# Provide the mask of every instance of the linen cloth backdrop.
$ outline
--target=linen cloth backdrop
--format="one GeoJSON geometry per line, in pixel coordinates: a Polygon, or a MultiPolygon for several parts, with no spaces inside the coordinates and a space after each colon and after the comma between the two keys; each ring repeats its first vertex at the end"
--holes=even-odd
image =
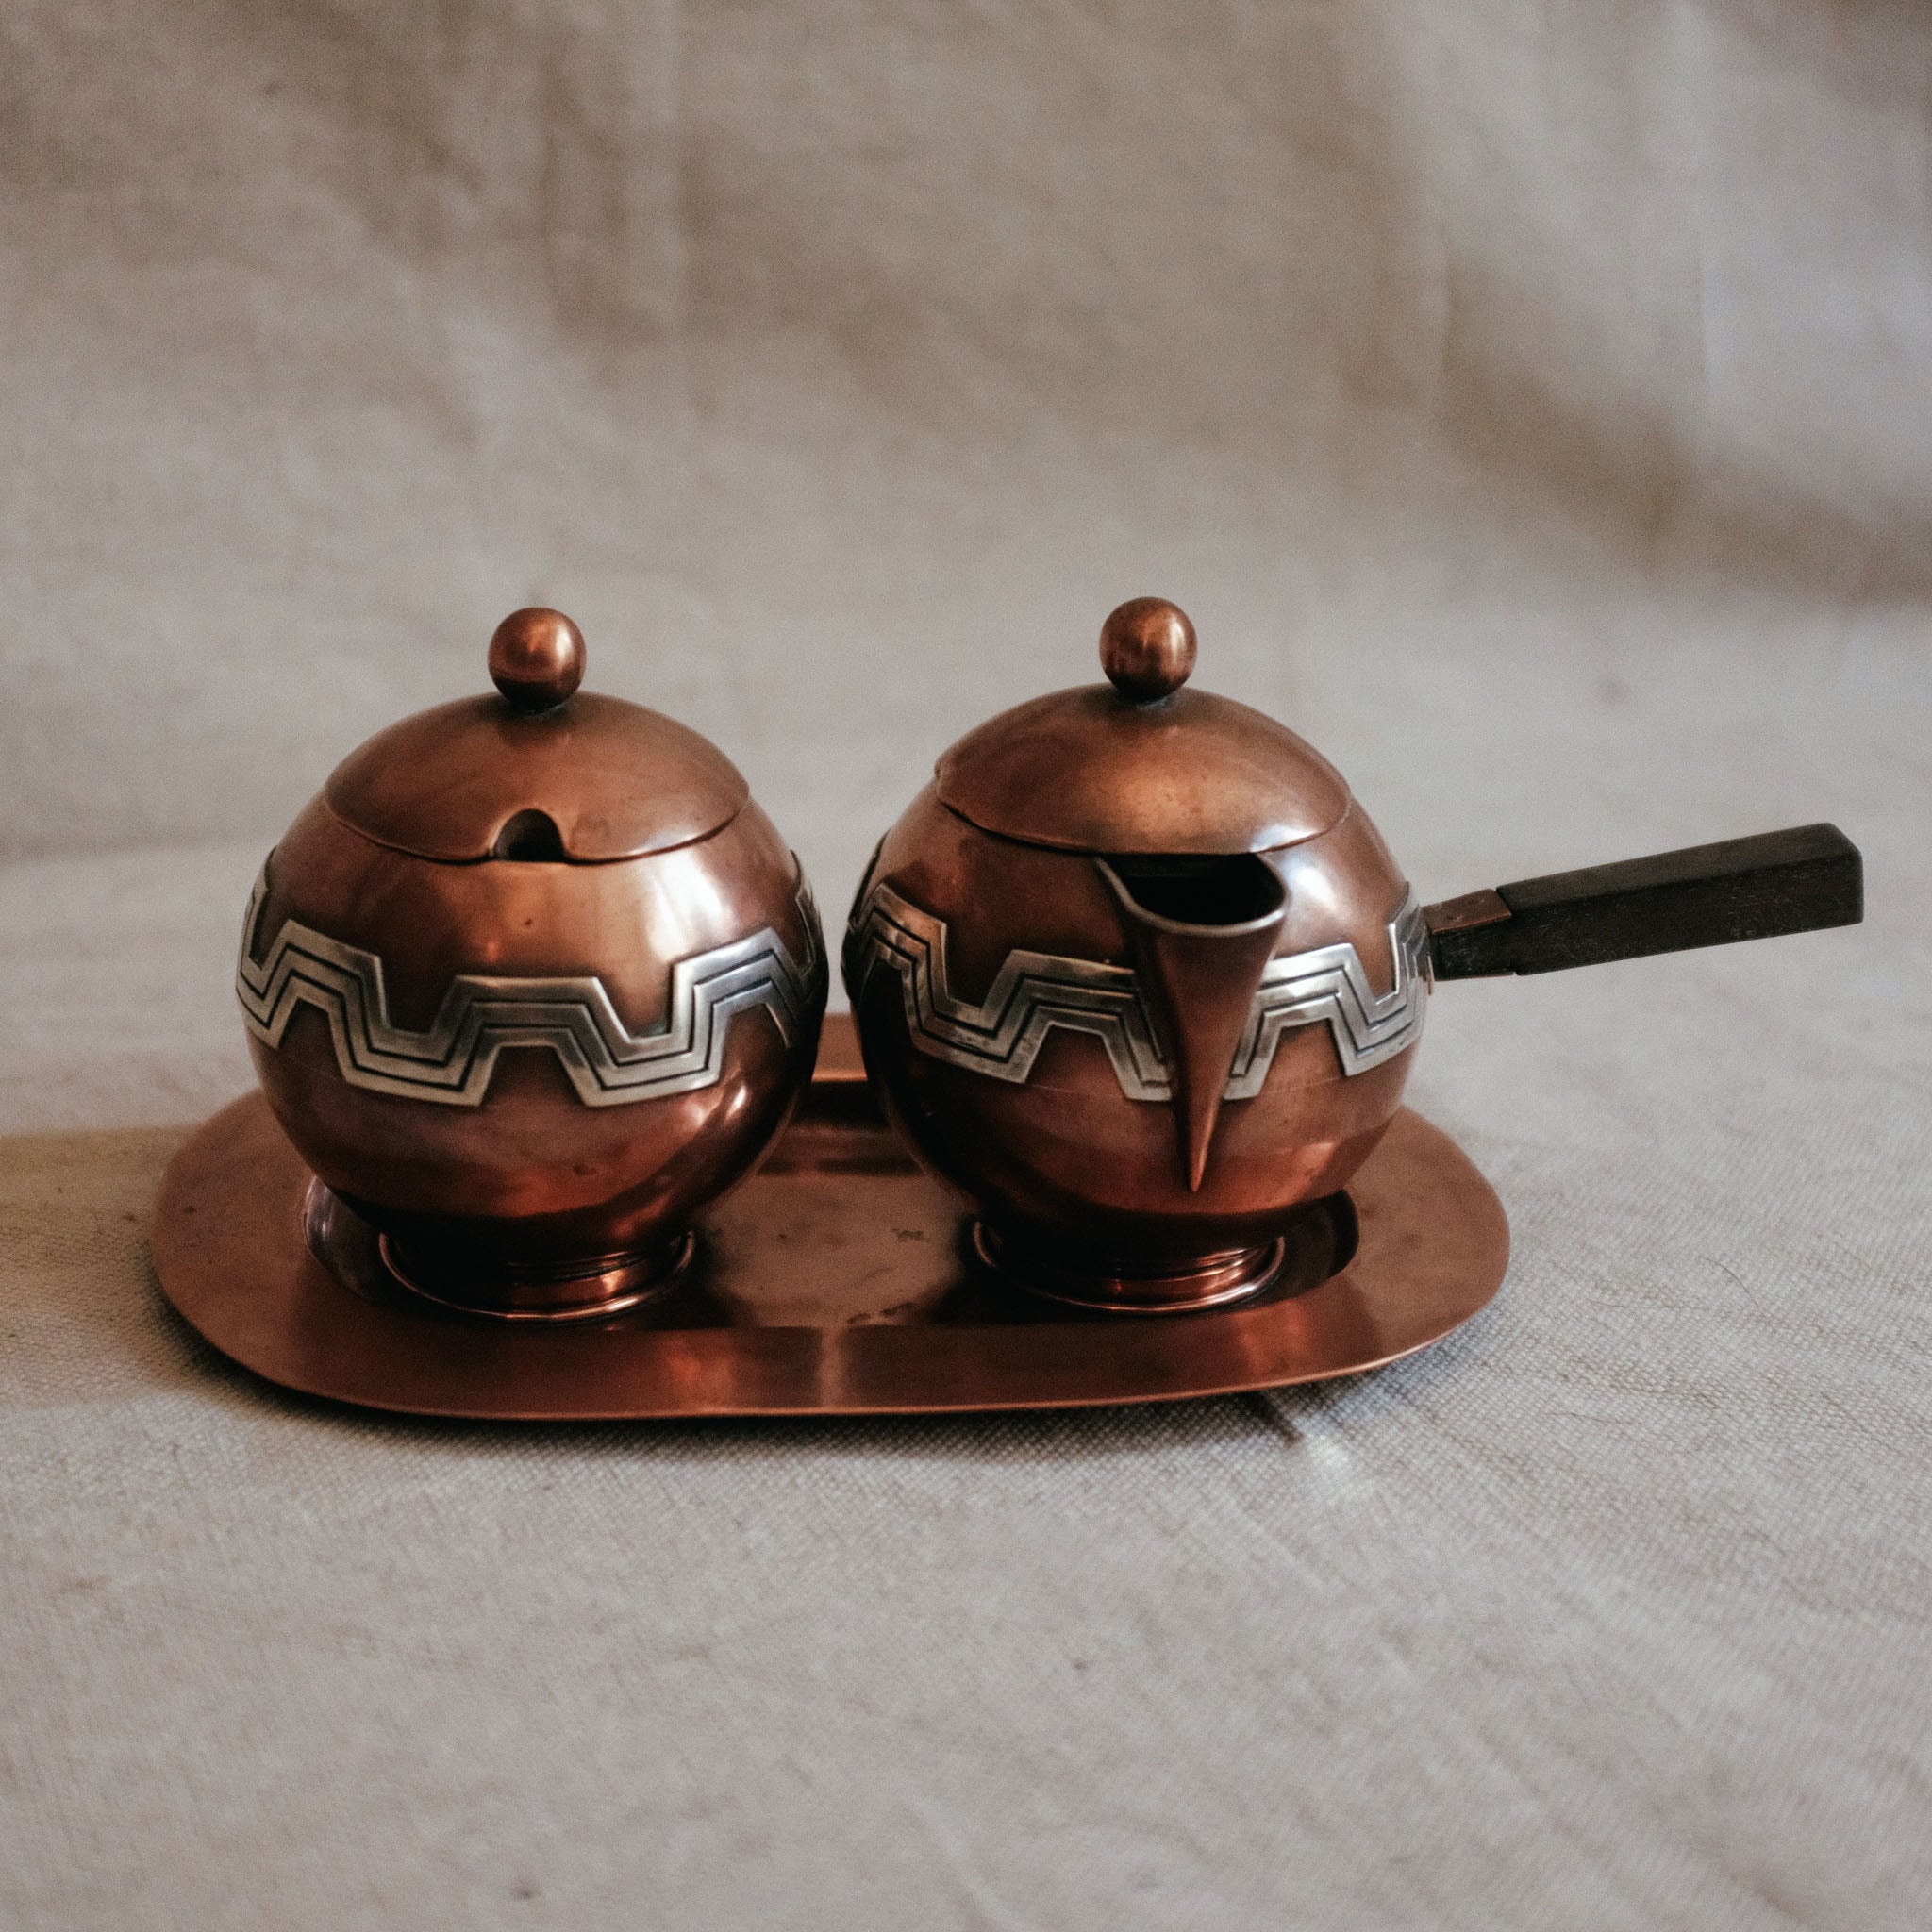
{"type": "Polygon", "coordinates": [[[384,0],[13,0],[0,23],[0,1911],[7,1926],[1923,1926],[1932,1914],[1927,1364],[1932,509],[1932,15],[1910,0],[1315,0],[1315,4],[384,4],[384,0]],[[385,1421],[278,1395],[211,1357],[160,1305],[141,1241],[158,1170],[187,1127],[249,1081],[227,977],[243,896],[259,857],[343,752],[407,708],[480,689],[489,630],[520,603],[556,603],[586,629],[591,686],[662,707],[717,740],[801,852],[835,926],[871,846],[960,730],[1025,695],[1091,678],[1105,610],[1148,591],[1180,600],[1201,629],[1200,681],[1280,715],[1337,759],[1427,899],[1532,873],[1829,817],[1866,848],[1872,915],[1859,931],[1439,993],[1412,1098],[1471,1148],[1510,1207],[1517,1256],[1496,1308],[1426,1357],[1335,1388],[1154,1411],[874,1424],[522,1430],[385,1421]]]}

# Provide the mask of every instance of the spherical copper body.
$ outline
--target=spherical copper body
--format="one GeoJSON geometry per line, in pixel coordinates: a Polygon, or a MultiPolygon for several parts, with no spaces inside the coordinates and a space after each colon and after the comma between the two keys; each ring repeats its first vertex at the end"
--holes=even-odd
{"type": "MultiPolygon", "coordinates": [[[[1426,982],[1407,885],[1379,836],[1329,766],[1281,726],[1227,701],[1185,691],[1170,719],[1107,687],[1037,700],[963,740],[882,842],[855,905],[843,962],[868,1070],[891,1115],[924,1163],[975,1202],[986,1226],[979,1252],[1047,1293],[1124,1309],[1207,1306],[1264,1285],[1277,1240],[1310,1203],[1342,1190],[1390,1125],[1409,1071],[1426,982]],[[1038,782],[1042,758],[1064,772],[1056,820],[1038,782]]],[[[1186,620],[1151,626],[1176,639],[1186,620]]]]}
{"type": "Polygon", "coordinates": [[[490,641],[487,663],[491,679],[507,700],[521,711],[541,712],[565,703],[582,683],[587,661],[586,644],[578,626],[563,613],[542,607],[529,607],[512,613],[498,625],[490,641]]]}
{"type": "MultiPolygon", "coordinates": [[[[248,923],[238,978],[258,1075],[276,1118],[313,1173],[380,1229],[399,1280],[481,1312],[528,1316],[608,1312],[675,1269],[694,1214],[750,1171],[783,1124],[813,1064],[825,985],[823,942],[796,859],[724,758],[673,722],[608,699],[579,698],[533,715],[495,697],[462,702],[400,724],[347,760],[270,855],[248,923]]],[[[560,619],[552,639],[577,635],[560,619]]]]}
{"type": "Polygon", "coordinates": [[[1170,695],[1186,683],[1194,666],[1197,651],[1196,631],[1185,612],[1170,602],[1157,597],[1140,597],[1124,602],[1109,614],[1102,628],[1100,643],[1101,663],[1108,680],[1123,696],[1134,703],[1153,703],[1170,695]]]}

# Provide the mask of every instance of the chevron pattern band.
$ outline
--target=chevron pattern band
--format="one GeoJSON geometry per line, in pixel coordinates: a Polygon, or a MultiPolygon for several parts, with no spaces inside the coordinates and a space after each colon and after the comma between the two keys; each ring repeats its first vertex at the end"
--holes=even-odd
{"type": "Polygon", "coordinates": [[[288,919],[258,963],[252,950],[269,881],[265,865],[250,897],[235,984],[250,1033],[277,1049],[298,1007],[309,1005],[325,1015],[341,1079],[364,1091],[458,1108],[482,1105],[501,1052],[509,1047],[541,1047],[553,1051],[584,1106],[613,1107],[702,1090],[720,1080],[729,1030],[738,1016],[763,1008],[787,1042],[798,1037],[822,999],[824,965],[816,910],[801,872],[796,896],[806,935],[806,958],[800,963],[772,927],[677,962],[671,968],[669,1013],[663,1028],[634,1035],[625,1026],[601,978],[461,974],[453,978],[431,1026],[418,1033],[391,1021],[382,958],[288,919]]]}
{"type": "MultiPolygon", "coordinates": [[[[1009,952],[983,1002],[960,1000],[948,986],[947,924],[880,883],[856,908],[842,954],[848,991],[857,1009],[874,972],[896,974],[910,1039],[920,1052],[1015,1085],[1028,1080],[1046,1034],[1057,1028],[1089,1034],[1101,1041],[1124,1093],[1132,1100],[1164,1103],[1172,1098],[1171,1082],[1136,973],[1128,967],[1020,950],[1009,952]]],[[[1326,1024],[1345,1075],[1356,1075],[1394,1057],[1420,1038],[1428,987],[1427,937],[1420,908],[1411,893],[1389,923],[1394,984],[1385,994],[1374,991],[1355,947],[1346,941],[1270,961],[1256,993],[1225,1090],[1225,1099],[1254,1098],[1260,1092],[1284,1034],[1293,1027],[1326,1024]]]]}
{"type": "Polygon", "coordinates": [[[1389,992],[1376,994],[1355,947],[1347,941],[1272,959],[1264,973],[1232,1065],[1226,1099],[1253,1098],[1259,1093],[1283,1034],[1293,1027],[1326,1024],[1344,1074],[1352,1076],[1385,1062],[1420,1040],[1429,988],[1428,936],[1420,905],[1409,892],[1387,924],[1394,977],[1389,992]]]}

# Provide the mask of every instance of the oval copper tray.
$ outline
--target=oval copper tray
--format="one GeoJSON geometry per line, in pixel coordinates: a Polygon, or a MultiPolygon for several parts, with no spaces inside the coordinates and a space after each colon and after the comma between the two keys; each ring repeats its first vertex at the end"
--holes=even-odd
{"type": "Polygon", "coordinates": [[[1449,1137],[1405,1108],[1347,1194],[1313,1207],[1291,1236],[1283,1284],[1255,1303],[1180,1315],[1081,1314],[1012,1289],[973,1259],[965,1210],[913,1165],[890,1134],[858,1074],[848,1024],[829,1020],[817,1079],[764,1167],[701,1223],[701,1260],[664,1298],[607,1321],[564,1324],[503,1324],[447,1311],[400,1287],[380,1264],[369,1227],[312,1179],[257,1093],[222,1109],[185,1143],[165,1173],[153,1228],[153,1256],[163,1290],[183,1317],[217,1349],[266,1379],[308,1393],[382,1409],[476,1419],[567,1420],[929,1412],[1157,1401],[1263,1389],[1373,1369],[1439,1341],[1486,1306],[1502,1283],[1508,1253],[1507,1220],[1493,1191],[1449,1137]]]}

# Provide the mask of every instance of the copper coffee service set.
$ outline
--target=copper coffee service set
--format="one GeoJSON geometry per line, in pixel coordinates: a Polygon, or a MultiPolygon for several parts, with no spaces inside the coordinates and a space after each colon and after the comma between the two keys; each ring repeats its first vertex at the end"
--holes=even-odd
{"type": "Polygon", "coordinates": [[[1175,606],[1142,597],[1106,619],[1101,682],[1023,702],[961,738],[876,849],[853,904],[841,952],[852,1019],[827,1018],[828,953],[803,870],[732,764],[704,738],[654,710],[583,691],[584,639],[555,610],[515,612],[489,646],[495,691],[408,717],[350,755],[268,857],[247,908],[235,982],[261,1089],[209,1120],[169,1167],[153,1228],[158,1275],[175,1307],[217,1349],[278,1384],[398,1411],[529,1419],[922,1411],[1151,1400],[1274,1386],[1371,1368],[1435,1341],[1485,1306],[1503,1281],[1508,1232],[1495,1194],[1450,1140],[1400,1104],[1437,981],[1544,971],[1857,922],[1859,855],[1824,824],[1518,883],[1424,906],[1335,768],[1260,711],[1191,687],[1195,633],[1175,606]]]}

